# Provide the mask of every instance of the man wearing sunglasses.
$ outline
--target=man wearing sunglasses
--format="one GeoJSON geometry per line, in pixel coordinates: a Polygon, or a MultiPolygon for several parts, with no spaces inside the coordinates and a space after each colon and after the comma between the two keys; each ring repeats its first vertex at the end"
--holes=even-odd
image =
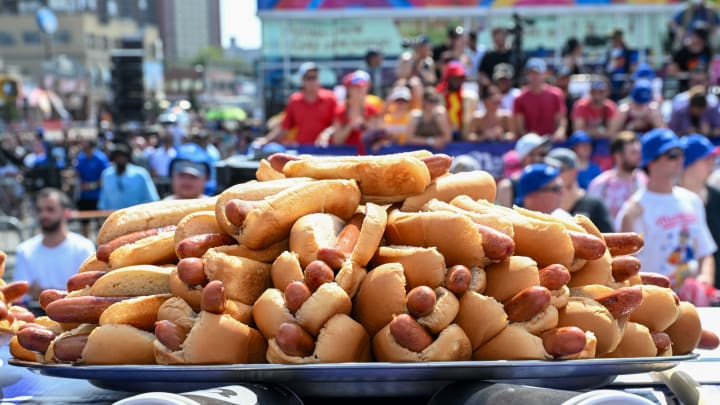
{"type": "Polygon", "coordinates": [[[552,214],[557,212],[561,206],[563,194],[563,181],[560,175],[560,169],[545,163],[536,163],[525,167],[521,173],[518,182],[518,193],[515,200],[515,204],[531,210],[538,211],[547,214],[552,214]]]}
{"type": "Polygon", "coordinates": [[[641,166],[648,176],[647,185],[636,192],[623,205],[616,219],[616,228],[624,232],[630,231],[644,234],[645,246],[637,255],[641,262],[642,270],[661,273],[669,277],[673,287],[683,300],[693,300],[687,295],[688,287],[703,284],[711,286],[714,282],[714,262],[713,253],[717,248],[707,226],[705,209],[701,200],[695,193],[676,185],[683,170],[684,156],[683,144],[673,131],[665,128],[659,128],[650,131],[641,138],[642,148],[642,161],[641,166]]]}
{"type": "Polygon", "coordinates": [[[336,96],[332,91],[322,88],[319,79],[319,68],[314,62],[305,62],[299,67],[298,74],[301,81],[301,90],[291,95],[285,110],[282,123],[274,128],[267,136],[256,139],[253,143],[258,149],[268,142],[291,143],[309,145],[313,145],[323,131],[332,126],[337,104],[336,96]],[[290,141],[287,137],[291,130],[295,130],[294,140],[290,141]]]}

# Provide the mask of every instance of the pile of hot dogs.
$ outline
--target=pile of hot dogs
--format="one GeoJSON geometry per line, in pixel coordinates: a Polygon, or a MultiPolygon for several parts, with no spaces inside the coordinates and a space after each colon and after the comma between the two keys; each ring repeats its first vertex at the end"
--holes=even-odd
{"type": "Polygon", "coordinates": [[[45,290],[39,299],[49,316],[26,322],[9,346],[15,358],[46,363],[117,364],[321,363],[326,362],[495,360],[500,359],[571,359],[601,357],[666,356],[718,345],[717,336],[701,328],[697,311],[690,303],[680,302],[664,276],[640,271],[640,263],[632,254],[642,248],[643,238],[636,234],[601,234],[588,218],[560,219],[518,208],[511,209],[494,206],[495,182],[489,174],[479,171],[448,175],[451,157],[422,151],[378,157],[313,158],[276,154],[260,164],[256,181],[235,185],[212,199],[150,203],[114,212],[99,230],[98,249],[67,282],[67,291],[45,290]]]}
{"type": "Polygon", "coordinates": [[[17,281],[10,283],[6,283],[2,278],[5,272],[5,268],[7,255],[4,251],[0,250],[0,344],[5,344],[8,340],[12,338],[16,331],[26,323],[32,323],[35,319],[34,314],[24,307],[13,303],[19,300],[29,290],[29,283],[26,281],[17,281]]]}

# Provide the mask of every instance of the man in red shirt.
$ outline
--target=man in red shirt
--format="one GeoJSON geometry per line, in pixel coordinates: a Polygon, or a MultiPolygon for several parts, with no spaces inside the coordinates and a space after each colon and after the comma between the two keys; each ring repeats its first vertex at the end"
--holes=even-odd
{"type": "Polygon", "coordinates": [[[258,147],[270,142],[279,142],[285,144],[291,144],[313,145],[323,131],[332,126],[334,114],[337,107],[337,101],[334,93],[321,87],[318,78],[318,66],[312,62],[305,62],[300,66],[298,74],[302,81],[302,87],[300,91],[292,94],[289,99],[282,123],[266,136],[258,139],[254,142],[258,147]],[[293,129],[297,130],[293,140],[286,139],[288,132],[293,129]]]}
{"type": "Polygon", "coordinates": [[[565,102],[562,90],[545,82],[546,63],[541,59],[532,57],[527,64],[527,77],[528,83],[519,96],[515,99],[513,109],[513,116],[515,123],[515,133],[519,136],[532,132],[545,136],[551,137],[554,142],[561,142],[565,140],[567,123],[565,102]]]}
{"type": "Polygon", "coordinates": [[[574,104],[572,112],[573,128],[574,131],[584,131],[594,138],[607,138],[611,135],[608,131],[609,122],[617,115],[617,104],[608,98],[609,90],[607,82],[603,79],[599,78],[592,82],[589,96],[580,99],[574,104]]]}

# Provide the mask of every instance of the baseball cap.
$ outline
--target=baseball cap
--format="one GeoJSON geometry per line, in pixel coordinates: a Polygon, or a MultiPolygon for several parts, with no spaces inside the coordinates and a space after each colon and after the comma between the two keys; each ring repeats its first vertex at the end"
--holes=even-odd
{"type": "Polygon", "coordinates": [[[126,158],[131,158],[132,154],[130,148],[127,144],[123,143],[113,143],[110,147],[110,160],[114,160],[116,156],[122,155],[128,157],[126,158]]]}
{"type": "Polygon", "coordinates": [[[298,74],[300,78],[303,78],[307,72],[314,70],[318,70],[319,69],[317,65],[313,62],[305,62],[300,65],[300,66],[298,70],[298,74]]]}
{"type": "Polygon", "coordinates": [[[403,86],[400,86],[393,88],[388,98],[389,98],[390,101],[401,100],[409,101],[411,99],[411,95],[410,91],[407,87],[403,86]]]}
{"type": "Polygon", "coordinates": [[[683,144],[677,136],[672,130],[665,128],[657,128],[648,132],[641,137],[642,153],[642,160],[641,167],[645,167],[652,161],[656,159],[669,150],[675,148],[683,148],[683,144]]]}
{"type": "Polygon", "coordinates": [[[651,66],[646,63],[641,63],[636,69],[632,76],[632,80],[637,80],[644,79],[651,80],[655,78],[655,72],[651,66]]]}
{"type": "Polygon", "coordinates": [[[636,82],[633,86],[631,93],[631,99],[637,103],[644,104],[649,103],[652,99],[652,88],[650,82],[647,80],[643,79],[636,82]]]}
{"type": "Polygon", "coordinates": [[[592,138],[587,132],[580,130],[574,132],[570,137],[567,142],[567,147],[571,148],[577,144],[586,143],[592,143],[592,138]]]}
{"type": "Polygon", "coordinates": [[[606,81],[601,79],[596,79],[591,82],[591,90],[604,90],[608,89],[608,85],[606,81]]]}
{"type": "Polygon", "coordinates": [[[449,38],[457,38],[463,36],[464,32],[464,28],[461,26],[455,26],[457,27],[452,27],[448,29],[448,33],[447,33],[449,38]]]}
{"type": "Polygon", "coordinates": [[[716,146],[706,137],[700,134],[692,134],[685,137],[681,140],[685,153],[684,167],[686,168],[694,163],[698,160],[710,156],[717,156],[720,152],[720,146],[716,146]]]}
{"type": "Polygon", "coordinates": [[[368,86],[370,82],[370,77],[368,73],[362,70],[357,70],[344,76],[343,80],[343,84],[347,87],[356,86],[360,87],[364,86],[368,86]]]}
{"type": "Polygon", "coordinates": [[[555,179],[560,173],[560,169],[544,163],[537,163],[526,166],[523,170],[518,181],[518,192],[515,200],[515,204],[521,204],[523,199],[528,195],[540,189],[545,185],[555,179]]]}
{"type": "Polygon", "coordinates": [[[207,169],[206,165],[202,163],[185,160],[178,160],[173,166],[173,173],[180,173],[189,174],[196,177],[203,177],[207,176],[207,169]]]}
{"type": "Polygon", "coordinates": [[[527,65],[527,70],[533,70],[538,72],[543,73],[547,70],[547,65],[544,60],[543,60],[539,58],[532,58],[528,60],[527,65]]]}
{"type": "Polygon", "coordinates": [[[554,148],[549,152],[548,157],[559,163],[561,167],[558,167],[562,170],[567,169],[574,169],[578,167],[578,160],[577,156],[575,152],[567,148],[554,148]]]}
{"type": "Polygon", "coordinates": [[[514,148],[517,153],[519,160],[521,161],[533,150],[538,147],[546,144],[551,143],[549,139],[534,133],[528,133],[520,138],[516,143],[514,148]]]}
{"type": "Polygon", "coordinates": [[[445,71],[445,77],[465,77],[466,72],[464,67],[462,63],[457,61],[452,61],[446,64],[445,71]]]}
{"type": "Polygon", "coordinates": [[[494,67],[493,72],[492,79],[497,80],[502,78],[506,78],[511,79],[514,77],[514,69],[512,65],[508,63],[500,63],[494,67]]]}

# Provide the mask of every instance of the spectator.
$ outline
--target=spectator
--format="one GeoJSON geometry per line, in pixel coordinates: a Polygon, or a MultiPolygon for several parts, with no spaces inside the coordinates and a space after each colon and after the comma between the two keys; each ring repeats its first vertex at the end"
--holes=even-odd
{"type": "Polygon", "coordinates": [[[434,88],[430,87],[425,89],[423,96],[423,106],[421,110],[413,110],[407,132],[407,144],[418,145],[424,145],[432,148],[441,149],[452,140],[451,130],[449,120],[446,109],[442,106],[440,97],[434,88]]]}
{"type": "MultiPolygon", "coordinates": [[[[550,139],[531,133],[523,136],[516,142],[514,149],[521,168],[524,168],[531,164],[543,162],[551,147],[550,139]]],[[[507,177],[500,180],[497,185],[496,199],[495,203],[502,206],[511,207],[517,195],[517,179],[520,174],[521,170],[518,170],[515,177],[507,177]]]]}
{"type": "MultiPolygon", "coordinates": [[[[432,55],[433,59],[436,63],[441,60],[442,57],[447,51],[450,56],[451,60],[455,60],[459,61],[464,51],[465,45],[464,28],[461,26],[448,28],[446,42],[438,45],[432,49],[432,55]]],[[[442,71],[437,71],[438,75],[442,74],[442,71]]]]}
{"type": "Polygon", "coordinates": [[[700,66],[693,69],[689,72],[689,90],[676,94],[672,99],[672,111],[684,107],[686,107],[689,102],[691,89],[697,86],[701,86],[706,89],[707,108],[717,108],[720,103],[717,96],[712,92],[708,91],[710,84],[709,72],[707,70],[705,66],[700,66]]]}
{"type": "Polygon", "coordinates": [[[422,36],[417,39],[412,57],[412,65],[413,67],[411,76],[416,76],[421,79],[423,86],[431,86],[435,85],[437,78],[436,70],[429,38],[422,36]]]}
{"type": "Polygon", "coordinates": [[[545,163],[534,163],[524,168],[518,180],[518,193],[515,200],[515,204],[527,209],[547,214],[552,214],[561,208],[564,185],[558,168],[552,166],[545,163]]]}
{"type": "Polygon", "coordinates": [[[255,140],[256,147],[260,147],[268,142],[293,143],[304,145],[311,145],[315,143],[322,132],[331,127],[337,106],[337,101],[335,95],[332,91],[321,88],[319,80],[319,68],[314,62],[305,62],[300,67],[298,73],[302,81],[302,87],[300,91],[292,94],[285,109],[285,113],[282,123],[266,136],[255,140]],[[295,138],[291,140],[286,139],[289,131],[296,129],[295,138]]]}
{"type": "Polygon", "coordinates": [[[634,84],[631,93],[631,100],[626,103],[621,103],[618,109],[618,113],[615,118],[611,121],[610,132],[611,134],[626,130],[633,131],[637,133],[644,133],[656,128],[660,128],[665,126],[658,104],[652,99],[653,95],[651,86],[649,81],[641,80],[634,84]]]}
{"type": "MultiPolygon", "coordinates": [[[[93,141],[85,139],[81,142],[82,148],[77,157],[75,168],[78,178],[80,191],[77,206],[78,210],[83,211],[88,211],[97,210],[101,187],[101,179],[102,173],[110,164],[106,155],[101,151],[96,149],[93,141]]],[[[86,238],[89,234],[89,220],[82,220],[82,233],[86,238]]]]}
{"type": "Polygon", "coordinates": [[[30,283],[29,300],[37,300],[41,291],[45,289],[56,289],[65,290],[67,279],[76,273],[81,263],[95,252],[95,246],[91,241],[80,235],[68,230],[67,219],[70,215],[71,205],[70,197],[58,189],[52,188],[43,188],[36,194],[35,201],[36,212],[41,233],[21,243],[16,249],[16,262],[13,281],[26,280],[30,283]]]}
{"type": "Polygon", "coordinates": [[[382,66],[383,60],[383,55],[379,49],[371,48],[366,52],[365,59],[365,69],[370,76],[372,85],[368,92],[373,95],[383,98],[385,97],[385,91],[384,87],[382,66]]]}
{"type": "Polygon", "coordinates": [[[607,82],[602,78],[596,78],[591,83],[589,96],[580,99],[576,101],[572,109],[572,122],[574,131],[584,131],[589,134],[592,138],[608,138],[611,134],[608,130],[611,121],[615,118],[618,113],[616,104],[608,98],[609,93],[607,82]]]}
{"type": "Polygon", "coordinates": [[[624,33],[622,29],[616,28],[611,34],[611,45],[606,57],[605,72],[610,81],[610,96],[612,100],[617,101],[624,97],[625,93],[625,84],[632,70],[632,52],[627,46],[624,41],[624,33]]]}
{"type": "Polygon", "coordinates": [[[582,55],[583,50],[581,42],[576,37],[570,37],[567,41],[562,51],[563,66],[567,68],[570,75],[580,74],[585,73],[585,70],[582,55]]]}
{"type": "Polygon", "coordinates": [[[695,193],[675,185],[682,172],[684,156],[682,141],[670,130],[661,128],[650,131],[642,137],[642,166],[648,175],[647,187],[633,194],[621,209],[616,220],[616,228],[624,232],[630,231],[653,236],[645,238],[645,245],[637,254],[644,269],[651,269],[670,278],[672,287],[683,300],[688,298],[682,291],[699,283],[712,286],[714,282],[715,267],[713,254],[717,247],[707,226],[704,207],[701,199],[695,193]]]}
{"type": "Polygon", "coordinates": [[[502,63],[495,66],[492,77],[493,82],[497,85],[502,95],[501,108],[512,111],[515,99],[521,94],[521,90],[513,86],[514,73],[514,69],[510,63],[502,63]]]}
{"type": "Polygon", "coordinates": [[[478,82],[481,86],[489,84],[494,72],[495,66],[502,63],[511,64],[511,50],[507,45],[507,30],[503,27],[496,27],[492,29],[493,49],[485,53],[480,63],[479,69],[478,82]]]}
{"type": "Polygon", "coordinates": [[[476,142],[510,140],[514,140],[514,135],[512,131],[512,116],[511,111],[502,109],[501,106],[502,96],[498,87],[494,83],[481,88],[481,100],[484,107],[484,112],[475,111],[472,121],[470,123],[469,132],[465,140],[476,142]]]}
{"type": "Polygon", "coordinates": [[[477,100],[477,94],[463,88],[463,84],[465,80],[465,71],[461,62],[456,61],[452,61],[447,64],[444,70],[441,81],[436,87],[436,89],[443,99],[450,122],[453,140],[460,140],[467,131],[472,115],[476,108],[477,100]]]}
{"type": "Polygon", "coordinates": [[[708,102],[705,88],[698,86],[690,89],[690,97],[689,102],[678,108],[673,110],[668,127],[679,135],[685,135],[693,133],[707,134],[709,136],[720,136],[720,111],[717,107],[713,108],[708,107],[708,102]]]}
{"type": "Polygon", "coordinates": [[[114,145],[109,157],[113,164],[104,170],[101,177],[101,190],[97,208],[105,210],[124,208],[135,205],[160,200],[157,191],[147,170],[139,166],[130,163],[131,153],[127,145],[118,143],[114,145]]]}
{"type": "Polygon", "coordinates": [[[172,161],[170,166],[172,194],[166,197],[165,200],[186,199],[203,198],[208,196],[204,193],[205,185],[209,177],[210,168],[207,160],[200,159],[196,156],[180,156],[172,161]]]}
{"type": "Polygon", "coordinates": [[[527,73],[528,84],[514,101],[513,114],[515,125],[515,133],[519,136],[531,132],[546,136],[555,141],[564,141],[566,137],[566,111],[562,91],[558,88],[545,83],[546,63],[540,58],[531,58],[527,64],[528,75],[527,73]]]}
{"type": "Polygon", "coordinates": [[[575,131],[567,142],[568,147],[572,149],[576,155],[578,162],[577,166],[578,172],[577,180],[581,188],[585,190],[593,179],[599,175],[602,171],[600,167],[591,160],[593,152],[593,142],[591,137],[584,131],[575,131]]]}
{"type": "MultiPolygon", "coordinates": [[[[712,50],[709,44],[709,33],[707,24],[703,22],[696,22],[687,41],[682,46],[682,47],[672,55],[673,65],[669,73],[683,73],[686,75],[692,70],[699,67],[708,68],[712,60],[712,50]]],[[[680,79],[680,89],[684,91],[688,88],[689,82],[687,76],[680,79]]]]}
{"type": "Polygon", "coordinates": [[[477,31],[470,31],[467,36],[466,47],[464,53],[466,63],[465,68],[467,75],[467,79],[476,83],[481,59],[482,59],[485,52],[484,46],[477,43],[477,31]]]}
{"type": "Polygon", "coordinates": [[[336,109],[333,127],[321,135],[316,143],[319,146],[326,146],[331,143],[335,145],[353,145],[358,147],[358,153],[362,155],[366,153],[362,137],[363,133],[367,131],[374,131],[381,128],[381,114],[379,110],[367,101],[366,97],[370,82],[369,76],[365,71],[358,70],[346,75],[342,80],[347,92],[346,101],[336,109]]]}
{"type": "Polygon", "coordinates": [[[176,156],[176,150],[173,144],[173,139],[171,134],[167,133],[162,136],[162,145],[158,146],[150,157],[149,162],[151,176],[154,178],[162,178],[164,179],[169,178],[169,164],[176,156]]]}
{"type": "Polygon", "coordinates": [[[388,98],[389,104],[388,112],[384,115],[384,123],[383,127],[389,139],[394,143],[402,145],[406,143],[408,126],[411,118],[410,102],[411,98],[411,91],[406,87],[401,86],[393,88],[388,98]]]}
{"type": "Polygon", "coordinates": [[[692,29],[699,22],[705,24],[708,28],[708,32],[710,36],[714,35],[715,31],[720,23],[720,19],[715,9],[707,6],[705,0],[689,0],[687,5],[677,12],[672,18],[670,22],[670,29],[673,51],[678,49],[691,37],[692,29]]]}
{"type": "MultiPolygon", "coordinates": [[[[712,236],[715,241],[720,241],[720,194],[720,190],[706,183],[713,169],[714,160],[720,153],[720,147],[716,147],[704,135],[694,134],[682,139],[685,152],[684,170],[679,185],[695,193],[702,201],[705,207],[707,224],[712,236]]],[[[720,251],[716,250],[714,254],[715,273],[714,286],[720,289],[720,251]]]]}
{"type": "Polygon", "coordinates": [[[641,162],[641,145],[638,135],[630,131],[623,131],[610,141],[610,152],[614,167],[603,172],[592,180],[588,187],[588,194],[599,198],[606,203],[611,218],[616,218],[623,203],[629,199],[631,195],[641,188],[645,187],[647,180],[645,173],[638,169],[641,162]]]}
{"type": "Polygon", "coordinates": [[[603,201],[598,198],[588,195],[584,189],[579,186],[578,181],[578,157],[572,150],[565,148],[556,148],[551,150],[548,156],[550,161],[554,160],[557,161],[556,165],[560,170],[560,177],[562,178],[564,187],[562,197],[561,208],[572,215],[580,214],[589,218],[601,232],[613,232],[613,226],[607,209],[603,201]]]}
{"type": "MultiPolygon", "coordinates": [[[[190,143],[198,146],[202,150],[193,153],[204,156],[209,166],[209,176],[206,182],[205,189],[205,193],[209,195],[214,195],[217,187],[217,174],[215,168],[215,164],[221,160],[220,152],[214,144],[210,142],[211,134],[207,129],[193,129],[191,133],[190,143]]],[[[178,149],[178,155],[182,154],[184,149],[183,147],[178,149]]]]}

